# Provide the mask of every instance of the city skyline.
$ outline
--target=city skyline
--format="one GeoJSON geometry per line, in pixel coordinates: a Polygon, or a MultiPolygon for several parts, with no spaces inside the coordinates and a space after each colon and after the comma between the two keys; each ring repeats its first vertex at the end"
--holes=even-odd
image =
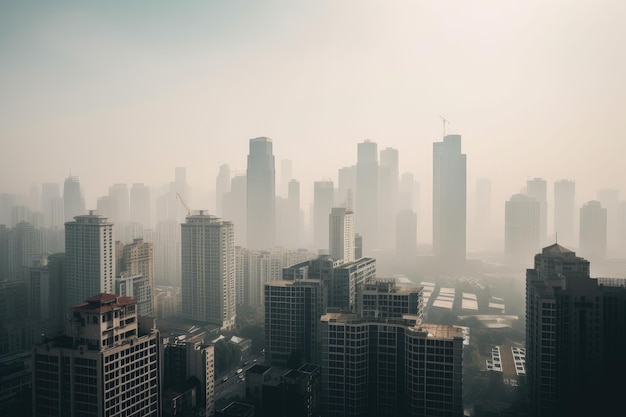
{"type": "Polygon", "coordinates": [[[576,6],[563,2],[482,2],[467,4],[440,2],[398,2],[393,9],[374,2],[321,2],[294,5],[277,2],[251,3],[246,9],[227,4],[190,2],[185,9],[169,5],[109,3],[105,5],[57,3],[43,7],[7,2],[2,5],[0,57],[6,64],[0,73],[3,155],[0,182],[2,192],[23,193],[33,184],[62,182],[70,173],[80,178],[88,209],[115,183],[142,183],[155,188],[167,183],[175,166],[187,166],[189,182],[200,208],[215,209],[210,197],[221,165],[228,164],[233,171],[244,171],[248,138],[271,136],[277,160],[293,160],[293,175],[300,183],[304,210],[313,197],[313,182],[322,178],[337,179],[337,169],[356,163],[356,144],[368,139],[399,151],[399,173],[410,172],[421,185],[422,206],[429,209],[431,143],[442,138],[442,116],[446,133],[463,135],[463,152],[469,156],[468,187],[481,178],[492,179],[495,224],[502,223],[504,202],[533,177],[546,178],[549,196],[555,180],[575,180],[577,204],[593,199],[600,188],[614,188],[625,194],[620,158],[625,148],[619,138],[619,109],[624,108],[625,86],[620,81],[626,65],[618,42],[624,30],[618,17],[624,15],[624,5],[610,1],[576,6]]]}

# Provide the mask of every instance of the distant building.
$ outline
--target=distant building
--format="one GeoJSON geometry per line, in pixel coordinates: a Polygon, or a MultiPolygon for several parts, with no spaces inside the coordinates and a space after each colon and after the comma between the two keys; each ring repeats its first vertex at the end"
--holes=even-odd
{"type": "Polygon", "coordinates": [[[276,230],[275,223],[275,164],[271,139],[266,137],[250,138],[250,148],[247,163],[247,245],[247,249],[272,249],[275,245],[276,230]]]}
{"type": "Polygon", "coordinates": [[[566,245],[576,245],[575,232],[575,220],[576,216],[575,207],[575,182],[570,180],[561,180],[554,183],[554,229],[556,236],[556,240],[566,245]]]}
{"type": "Polygon", "coordinates": [[[33,415],[38,416],[111,416],[116,415],[139,416],[160,416],[161,378],[160,369],[161,341],[153,320],[138,322],[136,303],[132,298],[102,293],[89,298],[84,302],[73,307],[70,331],[64,335],[35,345],[33,349],[33,415]]]}
{"type": "Polygon", "coordinates": [[[372,249],[378,248],[378,206],[379,202],[378,195],[378,184],[379,172],[377,144],[369,140],[366,140],[358,144],[358,149],[356,169],[355,216],[356,227],[355,229],[364,239],[363,246],[365,254],[371,253],[372,249]]]}
{"type": "Polygon", "coordinates": [[[70,223],[74,218],[76,216],[85,214],[85,205],[78,176],[70,176],[64,181],[63,197],[64,207],[63,209],[65,221],[70,223]]]}
{"type": "Polygon", "coordinates": [[[579,246],[580,254],[592,260],[600,260],[605,258],[607,253],[607,209],[602,207],[599,201],[589,201],[582,206],[580,210],[580,232],[579,237],[580,241],[579,246]]]}
{"type": "Polygon", "coordinates": [[[342,260],[347,263],[355,260],[355,233],[354,214],[350,209],[342,207],[333,207],[329,215],[329,253],[331,258],[335,260],[342,260]]]}
{"type": "Polygon", "coordinates": [[[388,147],[380,151],[380,159],[378,181],[378,224],[379,248],[385,250],[394,250],[396,243],[396,217],[398,210],[399,172],[399,153],[397,149],[388,147]]]}
{"type": "Polygon", "coordinates": [[[441,142],[433,142],[433,253],[441,265],[450,268],[464,268],[466,255],[466,155],[461,153],[461,135],[446,135],[441,142]]]}
{"type": "Polygon", "coordinates": [[[156,290],[154,272],[154,265],[153,244],[148,242],[144,242],[142,238],[135,238],[132,243],[121,246],[118,268],[121,276],[135,276],[140,275],[145,278],[147,285],[141,292],[133,292],[133,294],[124,294],[134,297],[138,302],[138,314],[150,316],[155,315],[155,310],[154,299],[156,296],[156,290]]]}
{"type": "Polygon", "coordinates": [[[152,224],[151,194],[150,187],[141,183],[134,183],[130,190],[130,222],[141,225],[143,228],[147,229],[153,227],[152,224]]]}
{"type": "Polygon", "coordinates": [[[535,178],[527,181],[526,193],[529,197],[533,198],[539,202],[539,231],[540,245],[546,244],[547,240],[547,184],[545,179],[539,178],[535,178]]]}
{"type": "Polygon", "coordinates": [[[234,328],[236,315],[235,292],[235,260],[234,227],[231,222],[219,220],[217,217],[201,213],[187,216],[186,222],[181,225],[182,265],[182,315],[188,318],[217,325],[224,329],[234,328]]]}
{"type": "Polygon", "coordinates": [[[540,203],[536,199],[520,193],[512,196],[505,204],[505,246],[504,251],[507,264],[512,265],[519,265],[529,261],[532,257],[541,248],[540,227],[540,203]]]}
{"type": "Polygon", "coordinates": [[[334,186],[333,181],[325,180],[323,181],[315,181],[314,186],[313,219],[313,226],[314,248],[318,250],[328,251],[329,239],[329,218],[334,200],[334,186]]]}

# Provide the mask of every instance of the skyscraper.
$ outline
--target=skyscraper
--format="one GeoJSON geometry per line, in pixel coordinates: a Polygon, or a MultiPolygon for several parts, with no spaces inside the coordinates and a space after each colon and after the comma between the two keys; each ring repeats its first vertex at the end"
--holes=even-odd
{"type": "Polygon", "coordinates": [[[616,360],[621,354],[626,338],[626,290],[622,281],[621,287],[612,286],[610,281],[600,285],[600,279],[589,278],[590,263],[559,244],[554,244],[544,248],[534,259],[534,268],[526,271],[526,349],[525,353],[529,415],[540,417],[565,416],[614,415],[621,406],[623,394],[623,384],[615,381],[615,377],[624,373],[626,367],[624,361],[616,360]]]}
{"type": "Polygon", "coordinates": [[[536,178],[527,181],[527,188],[526,194],[530,197],[536,199],[539,203],[540,225],[539,224],[540,242],[541,245],[546,244],[547,240],[547,184],[545,180],[541,178],[536,178]]]}
{"type": "Polygon", "coordinates": [[[346,263],[355,261],[355,250],[354,213],[349,209],[342,207],[333,207],[329,216],[329,253],[331,258],[335,260],[342,260],[346,263]]]}
{"type": "Polygon", "coordinates": [[[230,168],[228,164],[224,164],[220,166],[218,175],[216,181],[216,214],[219,218],[224,216],[223,201],[224,195],[230,192],[231,186],[231,173],[230,168]]]}
{"type": "Polygon", "coordinates": [[[580,232],[579,236],[580,240],[579,248],[581,255],[592,260],[600,260],[606,257],[607,247],[607,209],[602,207],[599,201],[592,200],[585,203],[580,210],[580,232]]]}
{"type": "Polygon", "coordinates": [[[141,183],[134,183],[130,190],[130,222],[138,224],[147,229],[152,227],[151,204],[151,198],[150,187],[141,183]]]}
{"type": "Polygon", "coordinates": [[[156,295],[156,290],[154,272],[154,265],[153,244],[148,242],[144,242],[142,238],[137,238],[130,244],[123,245],[120,260],[119,270],[122,275],[126,275],[135,276],[140,275],[145,278],[147,284],[143,290],[144,294],[140,295],[133,292],[133,297],[138,300],[141,296],[142,301],[146,300],[145,305],[138,305],[139,314],[152,316],[156,313],[154,302],[156,295]]]}
{"type": "Polygon", "coordinates": [[[505,204],[505,246],[504,251],[507,264],[512,265],[519,265],[525,262],[529,262],[533,255],[537,253],[541,247],[539,231],[540,227],[540,203],[535,199],[524,194],[519,193],[512,196],[505,204]]]}
{"type": "Polygon", "coordinates": [[[337,193],[335,201],[335,206],[341,206],[347,203],[346,199],[347,199],[349,189],[353,196],[356,194],[356,166],[349,166],[338,169],[338,182],[337,193]]]}
{"type": "Polygon", "coordinates": [[[72,221],[76,215],[84,214],[85,207],[78,176],[69,176],[64,183],[63,197],[64,205],[64,211],[65,221],[72,221]]]}
{"type": "Polygon", "coordinates": [[[607,234],[606,239],[607,251],[612,251],[617,247],[620,236],[619,235],[619,189],[602,189],[597,191],[597,200],[606,211],[607,234]]]}
{"type": "Polygon", "coordinates": [[[44,183],[41,190],[42,208],[44,215],[44,223],[45,227],[62,227],[64,221],[63,212],[63,201],[61,197],[59,184],[53,183],[44,183]]]}
{"type": "Polygon", "coordinates": [[[182,314],[188,318],[218,325],[224,329],[231,329],[235,324],[236,313],[235,294],[235,260],[234,227],[231,222],[221,220],[214,216],[201,213],[187,216],[186,223],[181,224],[182,314]]]}
{"type": "Polygon", "coordinates": [[[334,199],[334,185],[332,181],[326,180],[321,181],[315,181],[314,185],[313,220],[314,249],[318,250],[328,251],[329,238],[329,217],[334,199]]]}
{"type": "Polygon", "coordinates": [[[554,229],[556,236],[556,240],[567,246],[571,246],[575,244],[575,236],[574,232],[575,226],[575,182],[566,179],[554,182],[554,229]]]}
{"type": "Polygon", "coordinates": [[[399,155],[398,150],[389,147],[380,151],[380,160],[378,186],[378,223],[379,248],[387,250],[391,250],[395,248],[396,240],[396,217],[398,210],[399,169],[399,155]]]}
{"type": "Polygon", "coordinates": [[[281,162],[280,185],[280,195],[285,197],[288,193],[289,184],[292,179],[292,161],[284,158],[281,162]]]}
{"type": "Polygon", "coordinates": [[[223,198],[223,219],[230,221],[235,225],[235,244],[238,246],[246,247],[247,243],[247,209],[246,205],[247,197],[247,179],[246,175],[234,175],[231,180],[231,185],[230,192],[226,193],[223,198]]]}
{"type": "Polygon", "coordinates": [[[96,294],[71,309],[70,331],[60,336],[33,346],[33,415],[38,416],[149,416],[160,417],[161,385],[160,359],[161,351],[161,340],[153,320],[144,319],[140,322],[136,310],[136,302],[132,298],[108,294],[96,294]]]}
{"type": "Polygon", "coordinates": [[[247,243],[248,249],[271,249],[275,244],[275,235],[276,231],[275,224],[275,164],[271,139],[266,137],[250,138],[250,148],[247,160],[247,243]]]}
{"type": "Polygon", "coordinates": [[[358,151],[356,169],[356,191],[355,196],[356,200],[355,211],[356,231],[362,236],[364,248],[364,253],[368,254],[371,250],[379,247],[378,236],[378,181],[379,173],[377,143],[367,140],[358,144],[358,151]]]}
{"type": "Polygon", "coordinates": [[[466,155],[461,153],[461,135],[446,135],[442,142],[433,142],[433,253],[439,260],[454,268],[464,267],[466,257],[466,155]]]}
{"type": "Polygon", "coordinates": [[[112,223],[108,222],[107,218],[90,211],[88,215],[78,215],[74,217],[74,221],[65,223],[65,254],[64,305],[64,313],[68,312],[70,307],[77,305],[88,298],[97,294],[104,293],[113,294],[114,290],[116,265],[115,250],[115,242],[112,223]]]}

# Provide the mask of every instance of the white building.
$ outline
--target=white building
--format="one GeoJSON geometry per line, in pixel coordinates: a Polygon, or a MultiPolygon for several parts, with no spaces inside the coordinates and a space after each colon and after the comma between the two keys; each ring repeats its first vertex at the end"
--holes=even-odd
{"type": "Polygon", "coordinates": [[[355,261],[355,235],[354,214],[351,209],[340,207],[333,207],[329,216],[329,253],[331,258],[335,260],[342,260],[346,263],[355,261]]]}
{"type": "Polygon", "coordinates": [[[218,325],[224,329],[231,329],[235,324],[236,311],[235,294],[235,260],[234,225],[230,222],[221,220],[217,217],[201,213],[187,216],[186,223],[181,224],[182,278],[182,313],[185,317],[218,325]]]}

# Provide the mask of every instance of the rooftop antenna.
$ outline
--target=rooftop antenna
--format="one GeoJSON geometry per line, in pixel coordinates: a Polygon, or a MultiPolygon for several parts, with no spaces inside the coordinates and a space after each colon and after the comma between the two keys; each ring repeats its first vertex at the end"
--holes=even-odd
{"type": "Polygon", "coordinates": [[[442,116],[440,115],[441,120],[442,118],[443,130],[443,136],[445,139],[445,127],[446,123],[449,124],[450,122],[450,121],[446,119],[442,116]]]}

